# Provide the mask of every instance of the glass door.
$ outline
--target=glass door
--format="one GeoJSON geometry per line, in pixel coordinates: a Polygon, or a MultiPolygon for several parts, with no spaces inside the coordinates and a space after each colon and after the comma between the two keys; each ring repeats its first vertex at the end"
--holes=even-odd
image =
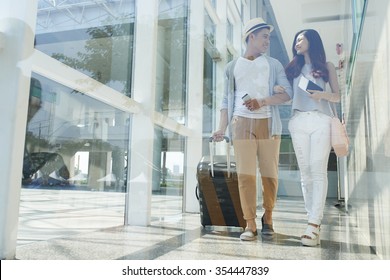
{"type": "Polygon", "coordinates": [[[18,243],[26,243],[124,224],[125,198],[127,187],[128,162],[130,137],[129,133],[134,105],[131,99],[131,90],[135,5],[134,0],[108,1],[78,1],[69,0],[60,2],[50,1],[39,1],[38,8],[33,69],[31,81],[28,117],[25,142],[18,239],[18,243]]]}

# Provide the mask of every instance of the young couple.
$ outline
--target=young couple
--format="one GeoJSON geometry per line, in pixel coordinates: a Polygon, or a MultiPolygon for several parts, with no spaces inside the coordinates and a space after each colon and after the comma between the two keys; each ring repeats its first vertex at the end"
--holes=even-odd
{"type": "Polygon", "coordinates": [[[266,235],[274,234],[272,215],[276,200],[278,185],[278,169],[280,142],[282,127],[278,105],[292,99],[292,116],[289,122],[289,127],[300,170],[302,191],[308,216],[307,228],[301,237],[302,245],[315,246],[320,243],[320,228],[327,191],[327,165],[331,145],[330,140],[331,108],[328,102],[339,102],[340,98],[336,73],[334,65],[327,61],[321,38],[315,30],[302,30],[296,34],[293,44],[293,58],[285,70],[279,61],[266,55],[270,42],[270,37],[273,27],[260,18],[256,18],[249,21],[245,27],[243,39],[246,45],[245,54],[226,65],[225,76],[225,88],[221,111],[219,127],[213,134],[215,141],[221,141],[228,127],[233,144],[237,170],[241,205],[246,223],[245,231],[241,234],[240,239],[246,241],[257,240],[256,207],[256,172],[259,167],[263,189],[263,207],[265,211],[261,219],[261,234],[266,235]],[[325,90],[306,92],[297,85],[302,77],[307,78],[325,90]],[[330,86],[330,93],[324,89],[328,82],[330,86]]]}

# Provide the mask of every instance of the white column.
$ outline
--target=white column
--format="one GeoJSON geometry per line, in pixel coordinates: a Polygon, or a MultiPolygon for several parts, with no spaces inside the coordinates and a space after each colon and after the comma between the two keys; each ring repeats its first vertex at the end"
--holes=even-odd
{"type": "MultiPolygon", "coordinates": [[[[226,0],[222,1],[217,1],[217,12],[220,22],[217,26],[216,33],[216,48],[220,51],[221,55],[221,60],[215,64],[215,78],[216,88],[215,105],[216,109],[214,113],[215,117],[214,130],[217,130],[220,120],[220,110],[223,97],[225,74],[224,76],[225,68],[227,61],[227,47],[228,43],[227,36],[227,20],[228,22],[227,14],[229,6],[226,0]]],[[[233,35],[233,42],[229,42],[234,45],[236,37],[236,32],[233,35]]],[[[224,147],[222,150],[218,150],[219,153],[224,152],[224,147]]],[[[221,145],[217,145],[217,149],[222,147],[221,145]]],[[[235,26],[235,21],[231,23],[235,26]]],[[[228,135],[228,132],[225,133],[228,135]]]]}
{"type": "Polygon", "coordinates": [[[150,224],[151,210],[152,182],[153,160],[153,147],[154,131],[153,116],[155,108],[155,92],[157,41],[158,1],[150,0],[138,0],[136,4],[135,44],[134,75],[132,96],[143,108],[140,113],[134,115],[132,119],[131,133],[130,162],[129,166],[130,170],[128,187],[126,223],[130,225],[138,225],[145,226],[150,224]]]}
{"type": "Polygon", "coordinates": [[[10,0],[0,0],[0,32],[2,36],[0,51],[0,90],[1,94],[0,127],[1,134],[0,141],[1,152],[0,165],[0,259],[11,259],[15,258],[19,211],[19,207],[24,146],[27,116],[31,68],[27,60],[33,50],[34,34],[37,9],[37,0],[18,1],[10,0]]]}
{"type": "Polygon", "coordinates": [[[204,1],[190,1],[189,16],[190,21],[188,42],[189,46],[188,51],[188,86],[187,107],[188,113],[187,117],[188,121],[188,126],[193,133],[187,138],[186,153],[186,180],[185,185],[186,187],[184,195],[185,201],[185,212],[199,212],[199,204],[195,195],[195,190],[197,182],[196,175],[197,166],[202,155],[202,131],[203,99],[203,74],[204,40],[204,1]]]}

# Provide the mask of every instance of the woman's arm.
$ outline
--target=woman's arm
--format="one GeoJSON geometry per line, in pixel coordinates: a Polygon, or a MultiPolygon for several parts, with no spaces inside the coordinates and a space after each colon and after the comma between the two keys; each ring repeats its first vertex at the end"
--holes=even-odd
{"type": "Polygon", "coordinates": [[[318,100],[324,99],[328,101],[336,103],[340,102],[341,98],[339,91],[339,87],[337,75],[335,67],[332,62],[327,62],[327,66],[329,73],[329,83],[331,91],[332,92],[316,91],[314,90],[309,92],[316,93],[311,95],[311,98],[318,100]]]}

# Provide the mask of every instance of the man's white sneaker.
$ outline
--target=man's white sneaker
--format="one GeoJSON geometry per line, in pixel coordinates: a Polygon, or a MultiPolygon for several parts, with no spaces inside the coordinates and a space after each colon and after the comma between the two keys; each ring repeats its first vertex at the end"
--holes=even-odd
{"type": "Polygon", "coordinates": [[[248,228],[240,235],[240,239],[244,241],[253,241],[257,239],[257,234],[258,236],[257,229],[254,233],[251,229],[248,228]]]}

